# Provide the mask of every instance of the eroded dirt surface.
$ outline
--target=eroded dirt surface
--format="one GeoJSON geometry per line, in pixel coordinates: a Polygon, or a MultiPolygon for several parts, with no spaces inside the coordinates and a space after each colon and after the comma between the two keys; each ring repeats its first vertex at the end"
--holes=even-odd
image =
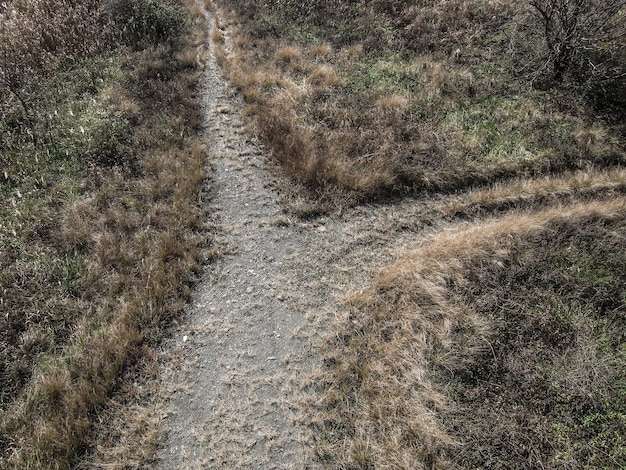
{"type": "Polygon", "coordinates": [[[172,400],[172,414],[169,419],[169,444],[162,454],[164,468],[305,468],[310,459],[303,447],[302,431],[293,424],[298,421],[300,384],[310,369],[311,348],[301,330],[307,326],[306,311],[320,301],[308,285],[313,274],[297,268],[297,259],[304,255],[311,232],[291,223],[277,203],[275,194],[269,186],[270,176],[263,170],[265,158],[261,150],[243,133],[237,100],[231,95],[214,62],[210,60],[206,73],[207,136],[210,154],[214,156],[211,188],[215,215],[218,219],[220,241],[227,253],[212,267],[199,287],[190,314],[190,322],[179,334],[179,346],[183,351],[182,367],[175,375],[175,382],[180,385],[172,400]]]}
{"type": "Polygon", "coordinates": [[[380,267],[384,266],[429,231],[415,225],[424,207],[420,201],[408,200],[389,206],[372,206],[353,209],[340,216],[304,221],[293,219],[281,205],[273,175],[266,168],[269,159],[244,129],[240,118],[242,104],[222,76],[214,59],[210,56],[205,73],[205,96],[207,144],[213,159],[210,181],[212,213],[218,220],[218,240],[225,251],[219,262],[209,267],[195,293],[186,324],[182,324],[165,355],[173,359],[166,365],[165,380],[174,384],[166,426],[168,436],[160,454],[162,468],[299,469],[318,467],[310,443],[306,403],[316,398],[309,395],[311,371],[322,364],[317,347],[344,295],[368,283],[380,267]]]}

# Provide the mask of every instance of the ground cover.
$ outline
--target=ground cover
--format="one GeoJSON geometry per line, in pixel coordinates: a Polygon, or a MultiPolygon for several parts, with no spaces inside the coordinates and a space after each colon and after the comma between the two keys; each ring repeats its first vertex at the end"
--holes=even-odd
{"type": "Polygon", "coordinates": [[[79,2],[56,0],[27,2],[16,0],[0,5],[0,194],[5,202],[0,211],[0,465],[4,468],[68,468],[85,446],[92,422],[106,414],[104,407],[124,372],[154,345],[168,320],[177,314],[185,300],[193,269],[202,258],[202,211],[197,205],[203,181],[206,152],[196,136],[201,120],[195,95],[197,90],[198,46],[203,46],[204,36],[194,36],[193,18],[181,3],[123,0],[79,2]]]}
{"type": "MultiPolygon", "coordinates": [[[[457,0],[450,2],[337,2],[315,1],[302,5],[292,2],[214,2],[230,43],[222,61],[233,83],[239,87],[251,106],[259,134],[290,176],[316,197],[340,194],[352,201],[425,191],[451,191],[517,175],[528,176],[624,163],[623,95],[606,84],[622,84],[624,64],[621,52],[612,55],[616,72],[600,86],[591,79],[581,81],[580,71],[573,66],[556,81],[550,71],[551,58],[540,14],[527,2],[457,0]]],[[[620,33],[601,43],[607,51],[623,51],[623,37],[620,33]]],[[[616,27],[625,25],[623,9],[611,18],[616,27]]]]}
{"type": "Polygon", "coordinates": [[[320,458],[333,468],[619,468],[625,464],[624,351],[626,324],[624,316],[624,199],[599,203],[593,202],[529,213],[514,214],[483,221],[450,233],[438,235],[384,270],[372,285],[353,295],[326,344],[325,371],[318,379],[324,389],[317,429],[320,458]]]}

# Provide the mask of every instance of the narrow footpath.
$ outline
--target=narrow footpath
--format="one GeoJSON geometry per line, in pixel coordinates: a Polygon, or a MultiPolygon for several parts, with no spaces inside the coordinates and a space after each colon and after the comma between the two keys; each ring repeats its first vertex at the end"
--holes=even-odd
{"type": "Polygon", "coordinates": [[[306,468],[310,458],[302,443],[302,433],[293,426],[298,420],[298,395],[301,384],[310,370],[310,350],[306,336],[298,333],[307,326],[306,311],[310,306],[307,286],[291,274],[288,266],[300,255],[308,237],[291,224],[283,214],[270,187],[270,177],[263,169],[265,162],[263,152],[243,133],[238,100],[232,97],[215,61],[211,56],[206,67],[204,104],[207,118],[207,140],[213,168],[211,184],[212,201],[220,230],[218,237],[228,253],[212,268],[199,287],[191,308],[189,330],[179,339],[185,351],[184,363],[176,378],[180,387],[172,399],[172,413],[168,421],[170,443],[162,454],[164,468],[306,468]]]}
{"type": "Polygon", "coordinates": [[[273,175],[266,170],[267,157],[251,137],[244,132],[240,117],[243,104],[222,76],[211,53],[205,71],[206,142],[211,156],[210,186],[212,214],[218,221],[218,242],[226,251],[219,261],[209,267],[195,293],[186,324],[181,326],[172,345],[174,361],[165,375],[173,384],[166,427],[168,438],[160,453],[162,469],[302,469],[317,468],[308,436],[306,403],[315,398],[308,396],[310,372],[321,363],[316,347],[345,294],[368,283],[378,270],[425,235],[412,225],[424,205],[420,201],[407,200],[390,206],[359,207],[340,217],[304,221],[291,219],[279,202],[273,175]]]}

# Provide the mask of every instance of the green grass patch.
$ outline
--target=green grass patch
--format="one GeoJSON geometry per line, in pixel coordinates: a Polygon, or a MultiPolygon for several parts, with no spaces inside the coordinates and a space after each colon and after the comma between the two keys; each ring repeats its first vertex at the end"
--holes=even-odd
{"type": "Polygon", "coordinates": [[[380,58],[375,56],[363,58],[349,68],[346,74],[346,88],[350,93],[379,95],[386,93],[394,93],[413,94],[418,93],[424,88],[426,80],[419,66],[399,55],[391,55],[380,58]]]}

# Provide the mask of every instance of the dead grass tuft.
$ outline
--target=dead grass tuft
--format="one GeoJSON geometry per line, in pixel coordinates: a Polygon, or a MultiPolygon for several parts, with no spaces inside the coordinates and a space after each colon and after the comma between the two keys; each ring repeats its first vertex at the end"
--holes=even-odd
{"type": "Polygon", "coordinates": [[[321,58],[329,56],[333,54],[334,50],[331,44],[327,43],[323,43],[321,44],[317,44],[311,47],[309,51],[312,57],[317,58],[321,58]]]}
{"type": "Polygon", "coordinates": [[[292,63],[298,61],[302,56],[302,51],[300,47],[289,45],[278,48],[276,54],[276,58],[280,61],[288,63],[292,63]]]}
{"type": "Polygon", "coordinates": [[[400,111],[407,108],[409,104],[409,100],[403,96],[397,95],[387,95],[379,98],[377,102],[377,106],[383,110],[394,111],[400,111]]]}
{"type": "Polygon", "coordinates": [[[589,149],[593,146],[601,145],[606,141],[607,137],[607,133],[605,129],[596,127],[587,128],[579,130],[574,133],[574,137],[579,144],[589,149]]]}
{"type": "Polygon", "coordinates": [[[449,73],[445,69],[443,65],[439,63],[435,63],[429,71],[427,75],[429,80],[429,84],[433,89],[437,91],[441,91],[444,86],[449,80],[449,73]]]}
{"type": "Polygon", "coordinates": [[[348,46],[347,52],[349,57],[357,58],[363,54],[364,50],[363,44],[355,44],[349,47],[348,46]]]}
{"type": "Polygon", "coordinates": [[[332,67],[327,65],[318,65],[311,70],[310,77],[311,82],[315,85],[321,86],[325,88],[335,87],[339,86],[342,82],[339,76],[337,75],[332,67]]]}

